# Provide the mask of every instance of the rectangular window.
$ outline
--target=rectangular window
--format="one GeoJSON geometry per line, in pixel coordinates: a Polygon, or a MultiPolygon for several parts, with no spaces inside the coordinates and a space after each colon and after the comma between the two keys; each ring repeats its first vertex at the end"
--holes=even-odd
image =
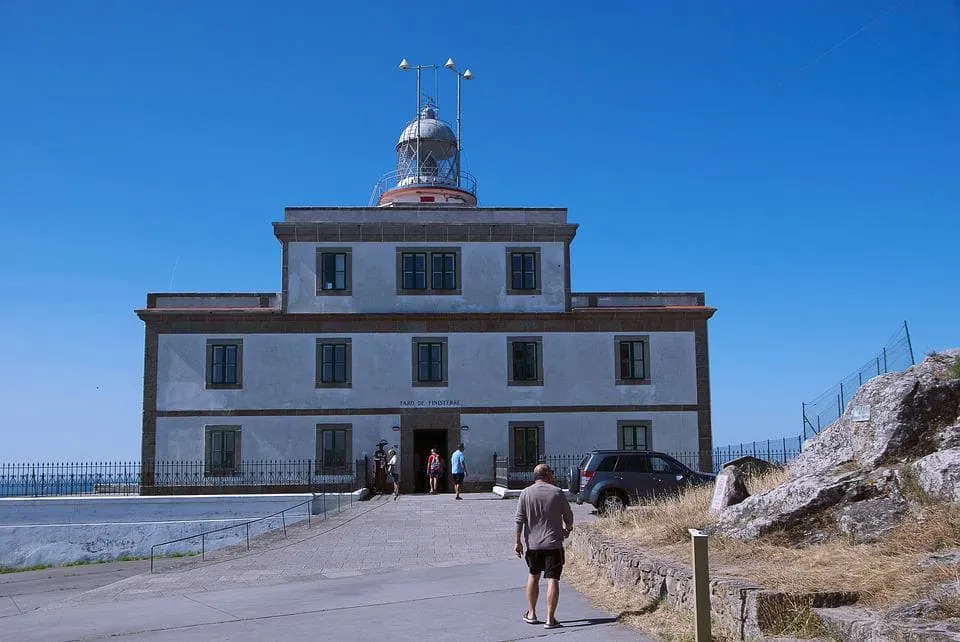
{"type": "Polygon", "coordinates": [[[206,380],[207,388],[239,388],[242,384],[242,340],[210,340],[207,344],[207,373],[206,380]]]}
{"type": "Polygon", "coordinates": [[[650,449],[650,422],[622,421],[618,421],[618,448],[622,450],[636,450],[645,451],[650,449]]]}
{"type": "Polygon", "coordinates": [[[456,269],[456,253],[431,253],[432,269],[432,278],[431,285],[434,290],[453,290],[457,289],[456,269]]]}
{"type": "Polygon", "coordinates": [[[412,362],[413,367],[412,380],[414,386],[433,387],[442,387],[447,385],[447,365],[448,361],[447,348],[447,339],[443,337],[414,337],[413,342],[412,362]]]}
{"type": "Polygon", "coordinates": [[[352,463],[352,426],[348,424],[317,424],[317,439],[316,468],[317,474],[346,474],[350,471],[352,463]]]}
{"type": "Polygon", "coordinates": [[[317,295],[351,295],[351,268],[352,252],[350,248],[317,248],[317,295]]]}
{"type": "Polygon", "coordinates": [[[536,466],[542,454],[542,424],[511,424],[512,438],[512,451],[515,467],[521,470],[529,470],[536,466]]]}
{"type": "Polygon", "coordinates": [[[442,357],[443,345],[440,343],[420,343],[418,346],[418,380],[422,382],[435,382],[443,380],[443,361],[442,357]]]}
{"type": "Polygon", "coordinates": [[[649,354],[649,338],[645,336],[615,337],[616,361],[616,384],[623,385],[650,384],[649,354]]]}
{"type": "Polygon", "coordinates": [[[426,269],[427,254],[419,252],[406,252],[401,254],[402,272],[402,289],[407,290],[427,290],[426,269]]]}
{"type": "Polygon", "coordinates": [[[343,339],[317,339],[317,387],[350,387],[352,381],[351,346],[351,339],[345,338],[343,339]]]}
{"type": "Polygon", "coordinates": [[[421,248],[399,247],[397,251],[397,295],[425,295],[434,294],[452,295],[461,293],[461,284],[459,271],[460,255],[460,248],[421,248]]]}
{"type": "Polygon", "coordinates": [[[322,288],[325,290],[342,290],[346,289],[346,253],[322,253],[322,288]]]}
{"type": "Polygon", "coordinates": [[[540,248],[507,248],[507,294],[541,294],[541,278],[540,274],[541,262],[540,248]]]}
{"type": "Polygon", "coordinates": [[[205,475],[212,476],[230,476],[240,474],[240,428],[236,426],[210,426],[205,429],[205,475]]]}
{"type": "Polygon", "coordinates": [[[542,337],[507,337],[508,351],[508,386],[543,385],[543,370],[542,337]]]}

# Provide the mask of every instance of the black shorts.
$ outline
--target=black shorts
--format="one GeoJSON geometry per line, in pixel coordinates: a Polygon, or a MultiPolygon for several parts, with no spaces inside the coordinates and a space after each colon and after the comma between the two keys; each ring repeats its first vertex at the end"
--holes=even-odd
{"type": "Polygon", "coordinates": [[[394,472],[390,472],[389,475],[391,479],[394,483],[399,483],[399,473],[394,472]]]}
{"type": "Polygon", "coordinates": [[[430,471],[427,475],[431,478],[439,478],[442,474],[438,471],[430,471]]]}
{"type": "Polygon", "coordinates": [[[543,573],[545,578],[550,579],[560,579],[565,559],[563,547],[558,549],[540,550],[526,550],[525,557],[531,576],[543,573]]]}
{"type": "Polygon", "coordinates": [[[465,476],[463,473],[455,473],[451,475],[455,484],[460,485],[462,484],[465,476]]]}

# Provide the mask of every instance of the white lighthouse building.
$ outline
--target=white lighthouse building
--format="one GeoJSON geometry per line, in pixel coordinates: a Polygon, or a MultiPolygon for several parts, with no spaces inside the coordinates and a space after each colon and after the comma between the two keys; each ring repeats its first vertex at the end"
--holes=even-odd
{"type": "Polygon", "coordinates": [[[634,448],[693,454],[692,466],[710,469],[711,437],[707,323],[713,312],[700,292],[573,292],[571,286],[570,246],[579,230],[562,208],[479,207],[476,181],[461,169],[461,139],[431,103],[421,104],[396,143],[397,166],[379,183],[368,206],[300,206],[287,208],[272,230],[282,249],[278,293],[151,293],[138,313],[146,326],[142,440],[142,460],[147,467],[156,462],[203,461],[205,474],[242,477],[247,461],[312,459],[322,470],[372,454],[381,439],[399,449],[405,491],[421,489],[420,462],[432,446],[448,456],[459,443],[465,443],[471,486],[491,488],[494,453],[509,456],[515,467],[531,466],[545,456],[582,453],[594,448],[634,448]]]}

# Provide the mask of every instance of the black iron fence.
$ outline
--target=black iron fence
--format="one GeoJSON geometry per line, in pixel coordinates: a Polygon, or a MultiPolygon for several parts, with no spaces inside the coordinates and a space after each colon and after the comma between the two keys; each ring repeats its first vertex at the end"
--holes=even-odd
{"type": "Polygon", "coordinates": [[[0,464],[0,497],[76,496],[81,495],[141,495],[310,492],[349,492],[369,485],[369,461],[365,458],[343,465],[325,465],[314,460],[244,460],[233,468],[213,470],[202,461],[159,461],[145,467],[139,462],[107,462],[29,463],[0,464]]]}

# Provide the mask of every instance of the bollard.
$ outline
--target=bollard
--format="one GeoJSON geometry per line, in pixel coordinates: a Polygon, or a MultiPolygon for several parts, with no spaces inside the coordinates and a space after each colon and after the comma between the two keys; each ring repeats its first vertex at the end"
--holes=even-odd
{"type": "Polygon", "coordinates": [[[697,529],[688,529],[692,539],[692,548],[695,602],[695,642],[710,642],[711,635],[710,601],[709,578],[708,545],[708,535],[697,529]]]}

